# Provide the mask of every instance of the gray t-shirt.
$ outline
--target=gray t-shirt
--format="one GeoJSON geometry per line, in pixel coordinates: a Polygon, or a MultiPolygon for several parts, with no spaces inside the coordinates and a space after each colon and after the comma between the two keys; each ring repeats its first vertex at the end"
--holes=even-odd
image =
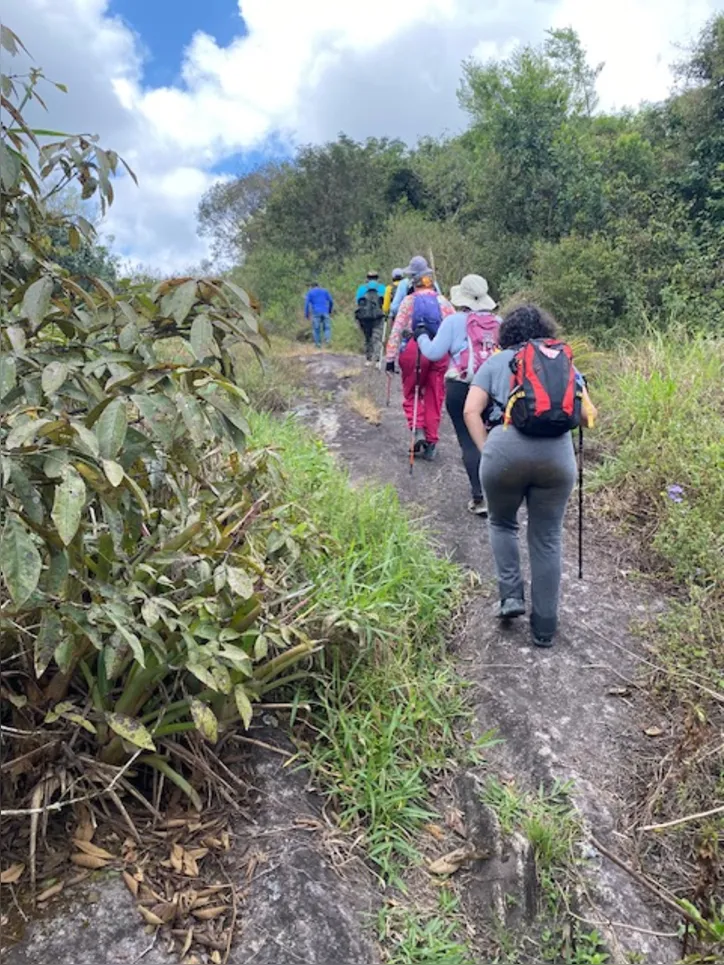
{"type": "Polygon", "coordinates": [[[494,354],[482,365],[474,376],[471,384],[482,389],[489,395],[490,405],[485,414],[486,421],[494,423],[501,419],[510,394],[511,373],[510,364],[516,353],[516,349],[504,349],[494,354]]]}

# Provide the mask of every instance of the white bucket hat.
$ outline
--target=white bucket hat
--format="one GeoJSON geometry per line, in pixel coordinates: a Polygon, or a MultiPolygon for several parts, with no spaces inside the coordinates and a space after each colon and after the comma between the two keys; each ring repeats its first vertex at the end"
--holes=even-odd
{"type": "Polygon", "coordinates": [[[450,300],[455,307],[467,307],[474,311],[481,310],[493,311],[497,304],[488,293],[488,282],[482,276],[471,274],[462,278],[460,284],[452,287],[450,300]]]}

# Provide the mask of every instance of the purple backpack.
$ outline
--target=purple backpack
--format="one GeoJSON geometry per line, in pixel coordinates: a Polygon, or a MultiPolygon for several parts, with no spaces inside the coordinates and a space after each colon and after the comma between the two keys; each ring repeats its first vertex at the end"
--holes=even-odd
{"type": "Polygon", "coordinates": [[[442,313],[437,294],[416,294],[414,298],[412,317],[412,331],[416,332],[419,327],[424,327],[430,338],[434,338],[437,333],[442,321],[442,313]]]}

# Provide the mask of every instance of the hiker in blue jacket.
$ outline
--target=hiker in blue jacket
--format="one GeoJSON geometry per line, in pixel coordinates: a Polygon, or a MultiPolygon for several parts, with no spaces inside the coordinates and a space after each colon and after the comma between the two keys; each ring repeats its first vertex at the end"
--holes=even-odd
{"type": "Polygon", "coordinates": [[[331,317],[334,307],[333,299],[329,292],[323,288],[316,281],[311,283],[305,299],[305,318],[312,321],[312,330],[315,346],[321,349],[323,336],[325,344],[329,344],[331,340],[331,317]]]}
{"type": "Polygon", "coordinates": [[[384,314],[383,307],[386,292],[386,288],[379,280],[379,273],[375,271],[368,271],[366,282],[358,287],[355,297],[356,306],[355,317],[363,332],[365,340],[366,367],[380,359],[383,331],[384,314]]]}

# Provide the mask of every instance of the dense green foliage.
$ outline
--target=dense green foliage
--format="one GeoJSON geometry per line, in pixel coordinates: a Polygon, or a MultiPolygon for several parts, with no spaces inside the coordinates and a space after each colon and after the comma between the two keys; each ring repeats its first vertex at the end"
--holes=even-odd
{"type": "Polygon", "coordinates": [[[523,47],[502,62],[464,64],[460,99],[471,120],[463,136],[439,142],[427,138],[411,149],[396,142],[370,140],[360,145],[344,137],[323,147],[303,148],[294,160],[211,190],[200,207],[200,227],[237,265],[238,276],[259,296],[269,320],[287,323],[299,312],[300,293],[314,273],[344,299],[351,274],[357,278],[369,262],[386,272],[412,254],[433,249],[442,283],[448,286],[469,270],[483,272],[501,297],[525,290],[559,315],[568,328],[591,334],[603,343],[640,330],[644,320],[662,327],[674,324],[716,331],[724,299],[724,279],[719,254],[723,240],[724,87],[724,17],[710,23],[681,67],[679,88],[664,103],[617,115],[597,114],[595,85],[600,68],[591,68],[573,31],[551,31],[542,47],[523,47]]]}
{"type": "MultiPolygon", "coordinates": [[[[0,547],[2,656],[18,662],[3,685],[4,711],[21,735],[34,735],[44,724],[82,728],[82,744],[106,765],[117,765],[134,755],[181,786],[200,809],[201,797],[163,755],[164,740],[195,729],[214,744],[221,724],[240,717],[248,727],[254,702],[317,646],[300,624],[289,623],[270,595],[283,595],[287,555],[295,555],[306,534],[303,513],[288,519],[280,510],[278,467],[268,452],[246,450],[246,398],[236,383],[230,350],[241,344],[258,353],[263,340],[245,293],[229,282],[183,278],[114,292],[104,280],[55,261],[48,239],[60,231],[79,252],[82,236],[94,243],[89,223],[49,210],[42,184],[78,180],[86,198],[98,193],[104,206],[112,201],[111,179],[123,162],[85,136],[47,143],[47,132],[33,132],[13,106],[14,126],[0,146],[3,186],[0,208],[2,323],[0,330],[0,547]],[[31,147],[39,153],[40,175],[28,161],[31,147]]],[[[32,101],[42,76],[36,72],[27,80],[4,78],[10,104],[32,101]]],[[[12,51],[19,41],[4,27],[3,44],[12,51]]],[[[82,778],[92,786],[100,774],[86,767],[82,778]]]]}

